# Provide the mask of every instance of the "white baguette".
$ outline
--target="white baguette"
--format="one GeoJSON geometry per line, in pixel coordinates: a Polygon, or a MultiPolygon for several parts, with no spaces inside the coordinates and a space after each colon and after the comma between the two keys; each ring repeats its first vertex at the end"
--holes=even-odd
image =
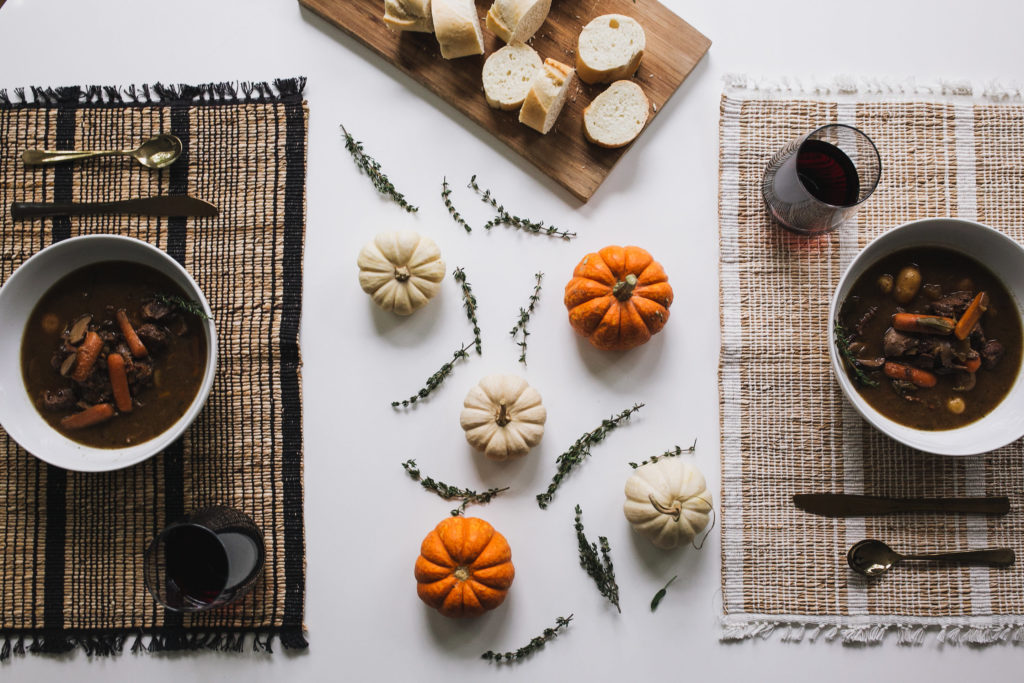
{"type": "Polygon", "coordinates": [[[602,82],[609,83],[617,80],[630,78],[636,71],[642,58],[646,40],[644,30],[636,20],[623,15],[611,14],[597,17],[586,25],[580,33],[576,55],[576,66],[581,80],[590,84],[602,82]]]}
{"type": "Polygon", "coordinates": [[[484,54],[483,36],[477,11],[474,0],[432,0],[432,15],[435,34],[439,44],[442,56],[447,60],[472,55],[484,54]]]}
{"type": "Polygon", "coordinates": [[[535,49],[523,44],[512,44],[503,47],[490,55],[484,64],[482,78],[485,95],[488,105],[493,108],[505,110],[515,110],[521,106],[531,87],[534,77],[543,64],[535,49]]]}
{"type": "Polygon", "coordinates": [[[570,66],[548,58],[537,72],[522,106],[519,116],[520,122],[544,134],[548,133],[557,119],[565,103],[575,72],[570,66]]]}
{"type": "Polygon", "coordinates": [[[649,116],[650,102],[640,86],[632,81],[622,80],[613,83],[583,110],[584,134],[589,141],[602,147],[613,148],[625,146],[634,140],[644,128],[649,116]]]}
{"type": "Polygon", "coordinates": [[[551,0],[494,0],[486,18],[486,22],[488,29],[508,44],[519,42],[525,42],[533,36],[547,18],[551,5],[551,0]]]}
{"type": "Polygon", "coordinates": [[[385,9],[384,22],[394,30],[401,31],[434,32],[431,12],[431,0],[384,0],[385,9]]]}

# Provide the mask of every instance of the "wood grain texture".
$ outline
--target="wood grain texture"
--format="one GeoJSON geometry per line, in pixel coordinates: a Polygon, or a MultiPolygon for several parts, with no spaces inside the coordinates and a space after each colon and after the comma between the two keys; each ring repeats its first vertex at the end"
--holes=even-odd
{"type": "MultiPolygon", "coordinates": [[[[481,74],[485,55],[443,60],[433,34],[390,31],[383,22],[383,0],[299,0],[300,4],[327,20],[415,79],[498,138],[585,203],[594,193],[628,147],[612,150],[600,148],[586,141],[583,131],[582,111],[606,86],[585,84],[577,79],[557,124],[546,136],[518,123],[518,111],[505,112],[489,108],[483,95],[481,74]]],[[[530,43],[544,59],[549,57],[574,66],[577,38],[583,26],[598,15],[616,13],[635,17],[646,30],[647,47],[635,78],[652,102],[652,120],[711,46],[711,41],[656,0],[554,0],[549,17],[530,43]]],[[[505,44],[485,28],[485,45],[487,56],[505,44]]],[[[481,0],[477,6],[483,26],[490,0],[481,0]]]]}

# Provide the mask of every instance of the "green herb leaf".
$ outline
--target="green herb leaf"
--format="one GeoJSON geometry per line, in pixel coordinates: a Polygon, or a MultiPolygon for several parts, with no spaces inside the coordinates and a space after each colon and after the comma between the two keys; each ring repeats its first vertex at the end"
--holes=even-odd
{"type": "Polygon", "coordinates": [[[411,213],[418,211],[418,207],[411,205],[406,199],[403,194],[398,191],[388,177],[382,172],[380,164],[365,152],[362,143],[354,139],[342,124],[341,129],[343,133],[346,148],[351,154],[356,164],[368,177],[377,191],[382,194],[389,197],[405,210],[411,213]]]}
{"type": "Polygon", "coordinates": [[[655,595],[651,602],[650,608],[653,613],[667,593],[668,587],[676,580],[677,576],[673,576],[655,595]]]}
{"type": "Polygon", "coordinates": [[[436,389],[453,371],[454,363],[461,359],[470,357],[467,351],[471,344],[464,344],[459,349],[454,352],[452,360],[446,363],[437,371],[427,379],[424,387],[420,389],[417,393],[407,399],[399,401],[394,401],[390,404],[393,408],[404,407],[408,407],[413,404],[426,397],[436,389]]]}
{"type": "Polygon", "coordinates": [[[425,490],[432,491],[445,500],[461,500],[459,507],[450,511],[452,516],[461,515],[469,504],[487,504],[496,496],[503,492],[507,491],[510,487],[498,488],[492,488],[480,493],[470,489],[455,487],[435,480],[429,477],[423,478],[420,471],[416,466],[416,461],[411,459],[401,464],[412,479],[420,483],[425,490]]]}
{"type": "Polygon", "coordinates": [[[468,319],[471,324],[474,335],[474,345],[478,355],[482,354],[482,343],[480,334],[481,332],[477,318],[477,301],[473,293],[464,271],[461,267],[457,267],[453,273],[453,277],[461,286],[464,305],[468,319]]]}
{"type": "Polygon", "coordinates": [[[628,463],[631,468],[636,469],[642,466],[656,462],[663,458],[679,456],[684,452],[689,453],[694,453],[696,445],[696,439],[690,447],[684,450],[678,445],[660,455],[654,456],[639,463],[631,462],[628,463]]]}
{"type": "Polygon", "coordinates": [[[489,650],[480,656],[484,659],[498,663],[521,660],[531,655],[540,649],[548,642],[556,638],[561,630],[566,629],[573,618],[573,613],[566,617],[557,617],[555,626],[546,628],[541,635],[531,639],[528,644],[514,651],[500,653],[489,650]]]}
{"type": "Polygon", "coordinates": [[[156,293],[153,298],[157,301],[167,306],[192,315],[202,320],[211,320],[210,316],[208,315],[200,302],[192,299],[186,299],[180,296],[161,293],[156,293]]]}
{"type": "Polygon", "coordinates": [[[598,545],[589,542],[584,533],[584,528],[581,521],[582,513],[581,507],[577,504],[575,508],[575,527],[577,535],[580,565],[594,580],[600,593],[621,613],[619,602],[619,589],[615,578],[613,565],[610,556],[610,548],[607,538],[599,535],[600,556],[598,552],[598,545]]]}
{"type": "Polygon", "coordinates": [[[867,375],[856,362],[854,357],[850,350],[851,341],[850,336],[843,326],[837,321],[834,322],[834,328],[835,342],[838,349],[845,362],[846,367],[853,373],[854,380],[863,386],[868,387],[877,387],[879,383],[867,375]]]}
{"type": "Polygon", "coordinates": [[[521,332],[521,341],[516,343],[521,349],[520,362],[526,365],[526,358],[527,338],[529,334],[526,327],[537,303],[540,295],[543,273],[538,271],[535,275],[536,283],[533,292],[529,298],[528,307],[519,309],[520,315],[519,319],[512,329],[510,333],[514,341],[516,338],[517,334],[521,332]]]}
{"type": "Polygon", "coordinates": [[[484,228],[488,230],[497,225],[506,225],[513,228],[523,230],[535,234],[542,234],[569,240],[577,236],[575,232],[562,231],[553,226],[545,226],[543,221],[533,221],[529,219],[516,216],[507,211],[493,196],[490,190],[482,191],[476,181],[477,176],[473,175],[468,185],[472,189],[480,196],[483,202],[490,205],[497,213],[496,217],[485,223],[484,228]]]}
{"type": "Polygon", "coordinates": [[[463,227],[467,233],[471,233],[472,229],[456,209],[450,198],[451,190],[445,177],[443,179],[441,196],[446,207],[449,213],[455,222],[463,227]]]}

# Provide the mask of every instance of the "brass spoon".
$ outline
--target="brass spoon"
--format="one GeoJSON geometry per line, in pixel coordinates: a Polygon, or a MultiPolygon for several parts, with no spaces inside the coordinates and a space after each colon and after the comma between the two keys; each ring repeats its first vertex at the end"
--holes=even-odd
{"type": "Polygon", "coordinates": [[[114,156],[130,156],[144,166],[151,169],[162,169],[175,162],[182,154],[182,144],[179,138],[170,134],[160,134],[145,141],[135,149],[86,151],[64,150],[26,150],[22,155],[22,161],[27,165],[46,165],[95,157],[114,156]]]}
{"type": "Polygon", "coordinates": [[[928,554],[913,554],[903,555],[894,551],[886,544],[878,540],[868,539],[854,544],[847,553],[848,564],[853,570],[870,577],[880,576],[902,560],[919,560],[982,564],[1000,567],[1009,566],[1015,562],[1015,552],[1008,548],[1000,548],[983,550],[928,554]]]}

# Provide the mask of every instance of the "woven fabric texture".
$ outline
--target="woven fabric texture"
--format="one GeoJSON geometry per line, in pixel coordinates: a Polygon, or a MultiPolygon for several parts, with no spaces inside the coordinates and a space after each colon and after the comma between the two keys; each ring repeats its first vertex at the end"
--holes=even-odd
{"type": "Polygon", "coordinates": [[[894,630],[902,643],[920,642],[932,627],[945,642],[983,643],[1024,639],[1024,564],[1009,568],[905,566],[871,583],[849,569],[844,557],[849,545],[863,538],[883,538],[899,548],[925,552],[1003,546],[1020,549],[1024,540],[1024,448],[1020,442],[982,456],[952,459],[910,451],[872,429],[846,403],[831,372],[827,344],[828,306],[842,270],[867,242],[893,226],[918,218],[948,216],[977,220],[1024,241],[1024,106],[962,97],[879,95],[798,96],[728,91],[721,100],[720,138],[721,340],[720,381],[722,486],[723,638],[736,639],[780,631],[784,638],[839,637],[849,642],[876,642],[894,630]],[[856,126],[874,139],[882,156],[882,183],[851,223],[819,239],[798,237],[770,222],[759,187],[768,158],[788,141],[832,121],[856,126]],[[820,491],[902,496],[1010,495],[1012,511],[1002,518],[922,515],[836,519],[802,513],[791,504],[792,494],[820,491]]]}
{"type": "Polygon", "coordinates": [[[159,456],[129,469],[99,474],[63,471],[36,460],[0,431],[0,657],[24,651],[61,652],[80,646],[91,654],[116,653],[123,648],[161,650],[200,648],[241,649],[247,636],[265,650],[276,637],[287,647],[303,647],[304,559],[299,331],[304,233],[307,110],[302,98],[302,78],[273,83],[38,89],[0,93],[0,282],[27,258],[53,242],[79,235],[109,233],[139,238],[166,250],[192,274],[210,301],[219,337],[219,363],[210,401],[185,436],[159,456]],[[142,551],[161,528],[192,510],[215,504],[233,507],[250,515],[266,535],[266,574],[239,603],[203,614],[183,616],[160,609],[143,586],[142,551]],[[219,206],[220,217],[199,219],[105,216],[12,222],[6,207],[13,201],[99,201],[166,194],[190,194],[219,206]],[[127,159],[104,159],[54,167],[24,167],[19,156],[24,149],[127,149],[160,132],[174,133],[184,142],[185,155],[167,170],[150,171],[127,159]]]}

